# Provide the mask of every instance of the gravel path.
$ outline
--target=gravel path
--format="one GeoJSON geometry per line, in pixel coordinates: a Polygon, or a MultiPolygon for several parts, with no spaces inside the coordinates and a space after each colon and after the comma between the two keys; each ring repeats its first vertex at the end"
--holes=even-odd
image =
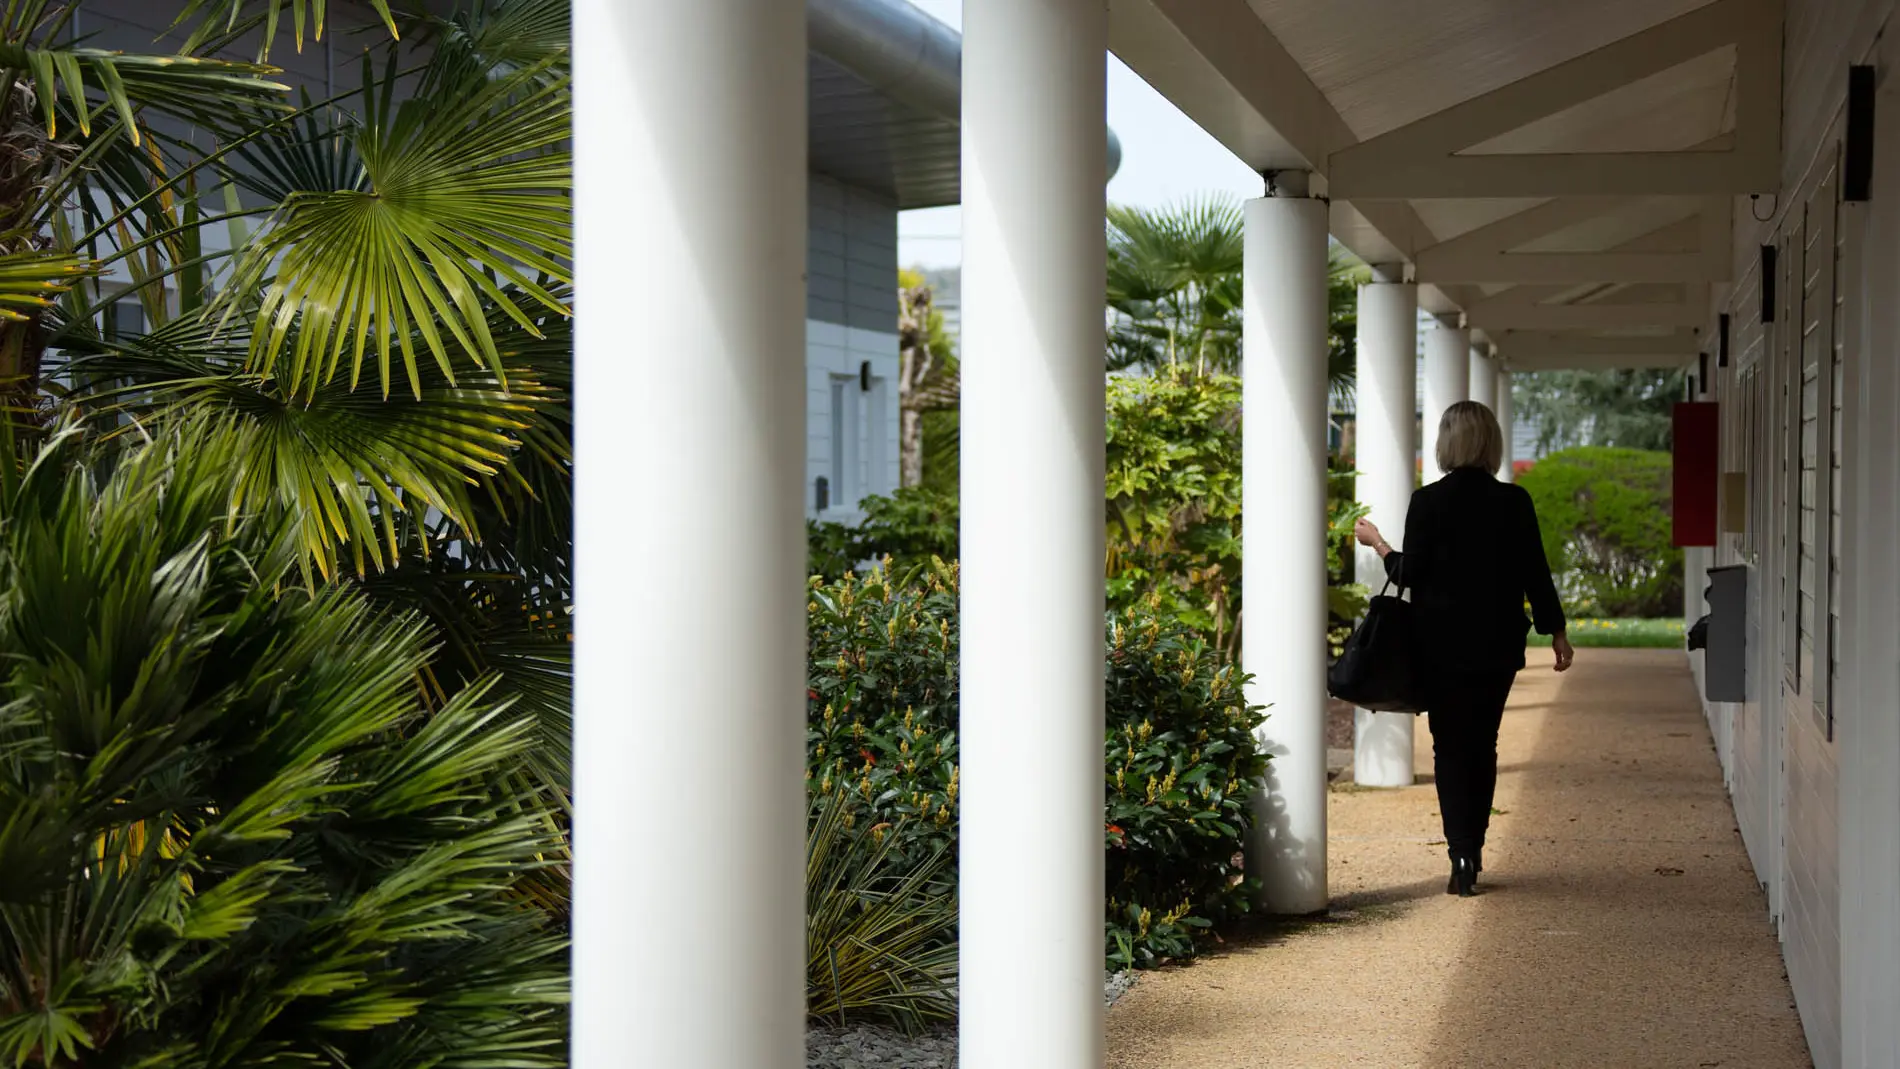
{"type": "MultiPolygon", "coordinates": [[[[954,1025],[944,1025],[918,1036],[906,1036],[899,1032],[872,1026],[845,1028],[813,1028],[808,1030],[806,1040],[806,1062],[808,1069],[956,1069],[957,1045],[954,1025]]],[[[1107,976],[1104,991],[1105,1004],[1112,1005],[1136,983],[1139,974],[1127,971],[1107,976]]]]}
{"type": "MultiPolygon", "coordinates": [[[[1562,678],[1551,672],[1549,651],[1533,651],[1504,718],[1497,809],[1478,898],[1445,896],[1447,867],[1433,788],[1331,792],[1328,864],[1334,910],[1327,919],[1235,935],[1223,950],[1186,967],[1151,973],[1107,1018],[1109,1069],[1235,1069],[1243,1066],[1504,1069],[1599,1069],[1642,1066],[1801,1069],[1810,1064],[1762,897],[1743,849],[1682,653],[1592,649],[1562,678]]],[[[1430,735],[1420,724],[1416,768],[1430,770],[1430,735]]]]}

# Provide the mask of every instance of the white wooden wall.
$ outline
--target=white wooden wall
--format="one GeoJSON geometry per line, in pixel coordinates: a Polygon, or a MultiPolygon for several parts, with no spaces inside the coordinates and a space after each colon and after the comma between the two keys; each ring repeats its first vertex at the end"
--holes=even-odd
{"type": "Polygon", "coordinates": [[[1900,815],[1900,641],[1892,622],[1900,617],[1900,570],[1891,563],[1900,433],[1894,430],[1900,344],[1900,163],[1900,91],[1883,86],[1879,138],[1888,166],[1876,169],[1872,206],[1840,203],[1838,178],[1847,68],[1854,63],[1878,63],[1884,81],[1896,47],[1878,40],[1892,8],[1889,0],[1787,0],[1783,184],[1778,197],[1736,209],[1737,282],[1716,308],[1731,314],[1731,367],[1719,371],[1714,393],[1722,403],[1724,469],[1746,472],[1748,531],[1689,555],[1690,615],[1701,613],[1702,568],[1739,562],[1750,566],[1748,701],[1708,709],[1747,850],[1765,889],[1815,1063],[1819,1068],[1900,1066],[1900,815]],[[1758,248],[1768,242],[1779,249],[1774,323],[1762,323],[1758,248]]]}

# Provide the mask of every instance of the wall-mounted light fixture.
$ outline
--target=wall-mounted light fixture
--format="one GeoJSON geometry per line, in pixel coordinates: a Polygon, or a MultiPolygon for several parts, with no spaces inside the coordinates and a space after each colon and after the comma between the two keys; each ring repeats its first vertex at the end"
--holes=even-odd
{"type": "Polygon", "coordinates": [[[1709,354],[1705,351],[1699,354],[1699,383],[1698,390],[1700,394],[1707,395],[1709,391],[1709,354]]]}
{"type": "Polygon", "coordinates": [[[829,506],[829,480],[824,476],[818,476],[815,481],[815,510],[821,512],[827,510],[829,506]]]}
{"type": "Polygon", "coordinates": [[[860,366],[859,377],[861,392],[869,392],[871,388],[871,363],[868,361],[862,361],[860,366]]]}
{"type": "Polygon", "coordinates": [[[1841,169],[1841,198],[1844,202],[1860,203],[1871,200],[1875,135],[1874,114],[1876,94],[1876,75],[1874,66],[1856,65],[1849,68],[1841,169]]]}
{"type": "Polygon", "coordinates": [[[1718,317],[1718,367],[1727,368],[1730,362],[1730,314],[1721,312],[1718,317]]]}

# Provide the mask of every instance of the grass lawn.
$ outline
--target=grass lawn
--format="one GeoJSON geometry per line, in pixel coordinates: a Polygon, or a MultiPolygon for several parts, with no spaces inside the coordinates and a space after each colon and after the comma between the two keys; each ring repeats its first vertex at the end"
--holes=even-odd
{"type": "MultiPolygon", "coordinates": [[[[1569,621],[1569,636],[1575,648],[1682,648],[1684,644],[1684,623],[1679,619],[1576,619],[1569,621]]],[[[1529,636],[1529,645],[1535,647],[1549,647],[1551,639],[1534,633],[1529,636]]]]}

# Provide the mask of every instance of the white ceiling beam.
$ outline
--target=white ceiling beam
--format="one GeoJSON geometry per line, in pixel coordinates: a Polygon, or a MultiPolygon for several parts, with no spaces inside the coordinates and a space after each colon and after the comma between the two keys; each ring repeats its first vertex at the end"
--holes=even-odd
{"type": "Polygon", "coordinates": [[[1335,153],[1327,174],[1335,183],[1356,188],[1362,179],[1377,173],[1406,170],[1491,139],[1732,43],[1737,9],[1751,0],[1719,0],[1666,22],[1402,126],[1335,153]]]}
{"type": "Polygon", "coordinates": [[[1708,319],[1707,307],[1688,303],[1601,303],[1558,305],[1494,306],[1481,301],[1466,312],[1468,325],[1489,331],[1622,329],[1644,327],[1696,327],[1708,319]]]}
{"type": "Polygon", "coordinates": [[[1781,0],[1718,0],[1667,22],[1331,155],[1326,169],[1333,196],[1346,199],[1403,198],[1685,195],[1757,192],[1774,188],[1778,179],[1781,0]],[[1456,153],[1731,44],[1737,46],[1738,135],[1733,146],[1710,152],[1495,155],[1460,155],[1456,153]]]}
{"type": "Polygon", "coordinates": [[[1503,368],[1516,373],[1543,371],[1608,371],[1615,370],[1676,368],[1683,366],[1688,362],[1682,355],[1665,352],[1638,352],[1625,355],[1580,354],[1572,355],[1558,354],[1503,358],[1503,368]]]}
{"type": "Polygon", "coordinates": [[[1453,258],[1471,254],[1494,254],[1501,253],[1565,228],[1603,216],[1628,203],[1616,198],[1576,197],[1553,199],[1521,212],[1516,213],[1417,251],[1418,263],[1422,268],[1437,259],[1453,258]]]}
{"type": "Polygon", "coordinates": [[[1434,283],[1516,283],[1546,285],[1572,285],[1597,282],[1628,284],[1728,281],[1732,276],[1731,199],[1717,196],[1686,206],[1683,218],[1631,241],[1603,251],[1517,252],[1511,248],[1607,213],[1600,198],[1566,198],[1555,200],[1417,252],[1417,280],[1434,283]],[[1683,251],[1683,244],[1693,242],[1693,251],[1683,251]]]}
{"type": "Polygon", "coordinates": [[[1667,335],[1609,335],[1548,331],[1515,331],[1503,334],[1498,342],[1500,352],[1509,358],[1626,357],[1659,354],[1672,357],[1676,363],[1685,362],[1699,353],[1699,335],[1693,330],[1679,329],[1667,335]]]}
{"type": "Polygon", "coordinates": [[[1332,152],[1356,141],[1348,125],[1303,69],[1244,0],[1108,0],[1110,49],[1162,94],[1256,170],[1298,167],[1319,172],[1332,152]]]}
{"type": "Polygon", "coordinates": [[[1332,179],[1333,196],[1349,199],[1431,199],[1611,196],[1693,196],[1754,193],[1773,188],[1775,179],[1731,150],[1618,153],[1559,153],[1524,155],[1449,155],[1420,168],[1332,179]]]}
{"type": "Polygon", "coordinates": [[[1724,267],[1712,266],[1708,257],[1699,251],[1684,253],[1511,253],[1453,258],[1437,257],[1429,267],[1421,258],[1417,270],[1418,282],[1573,284],[1599,282],[1636,283],[1727,282],[1729,273],[1724,267]]]}

